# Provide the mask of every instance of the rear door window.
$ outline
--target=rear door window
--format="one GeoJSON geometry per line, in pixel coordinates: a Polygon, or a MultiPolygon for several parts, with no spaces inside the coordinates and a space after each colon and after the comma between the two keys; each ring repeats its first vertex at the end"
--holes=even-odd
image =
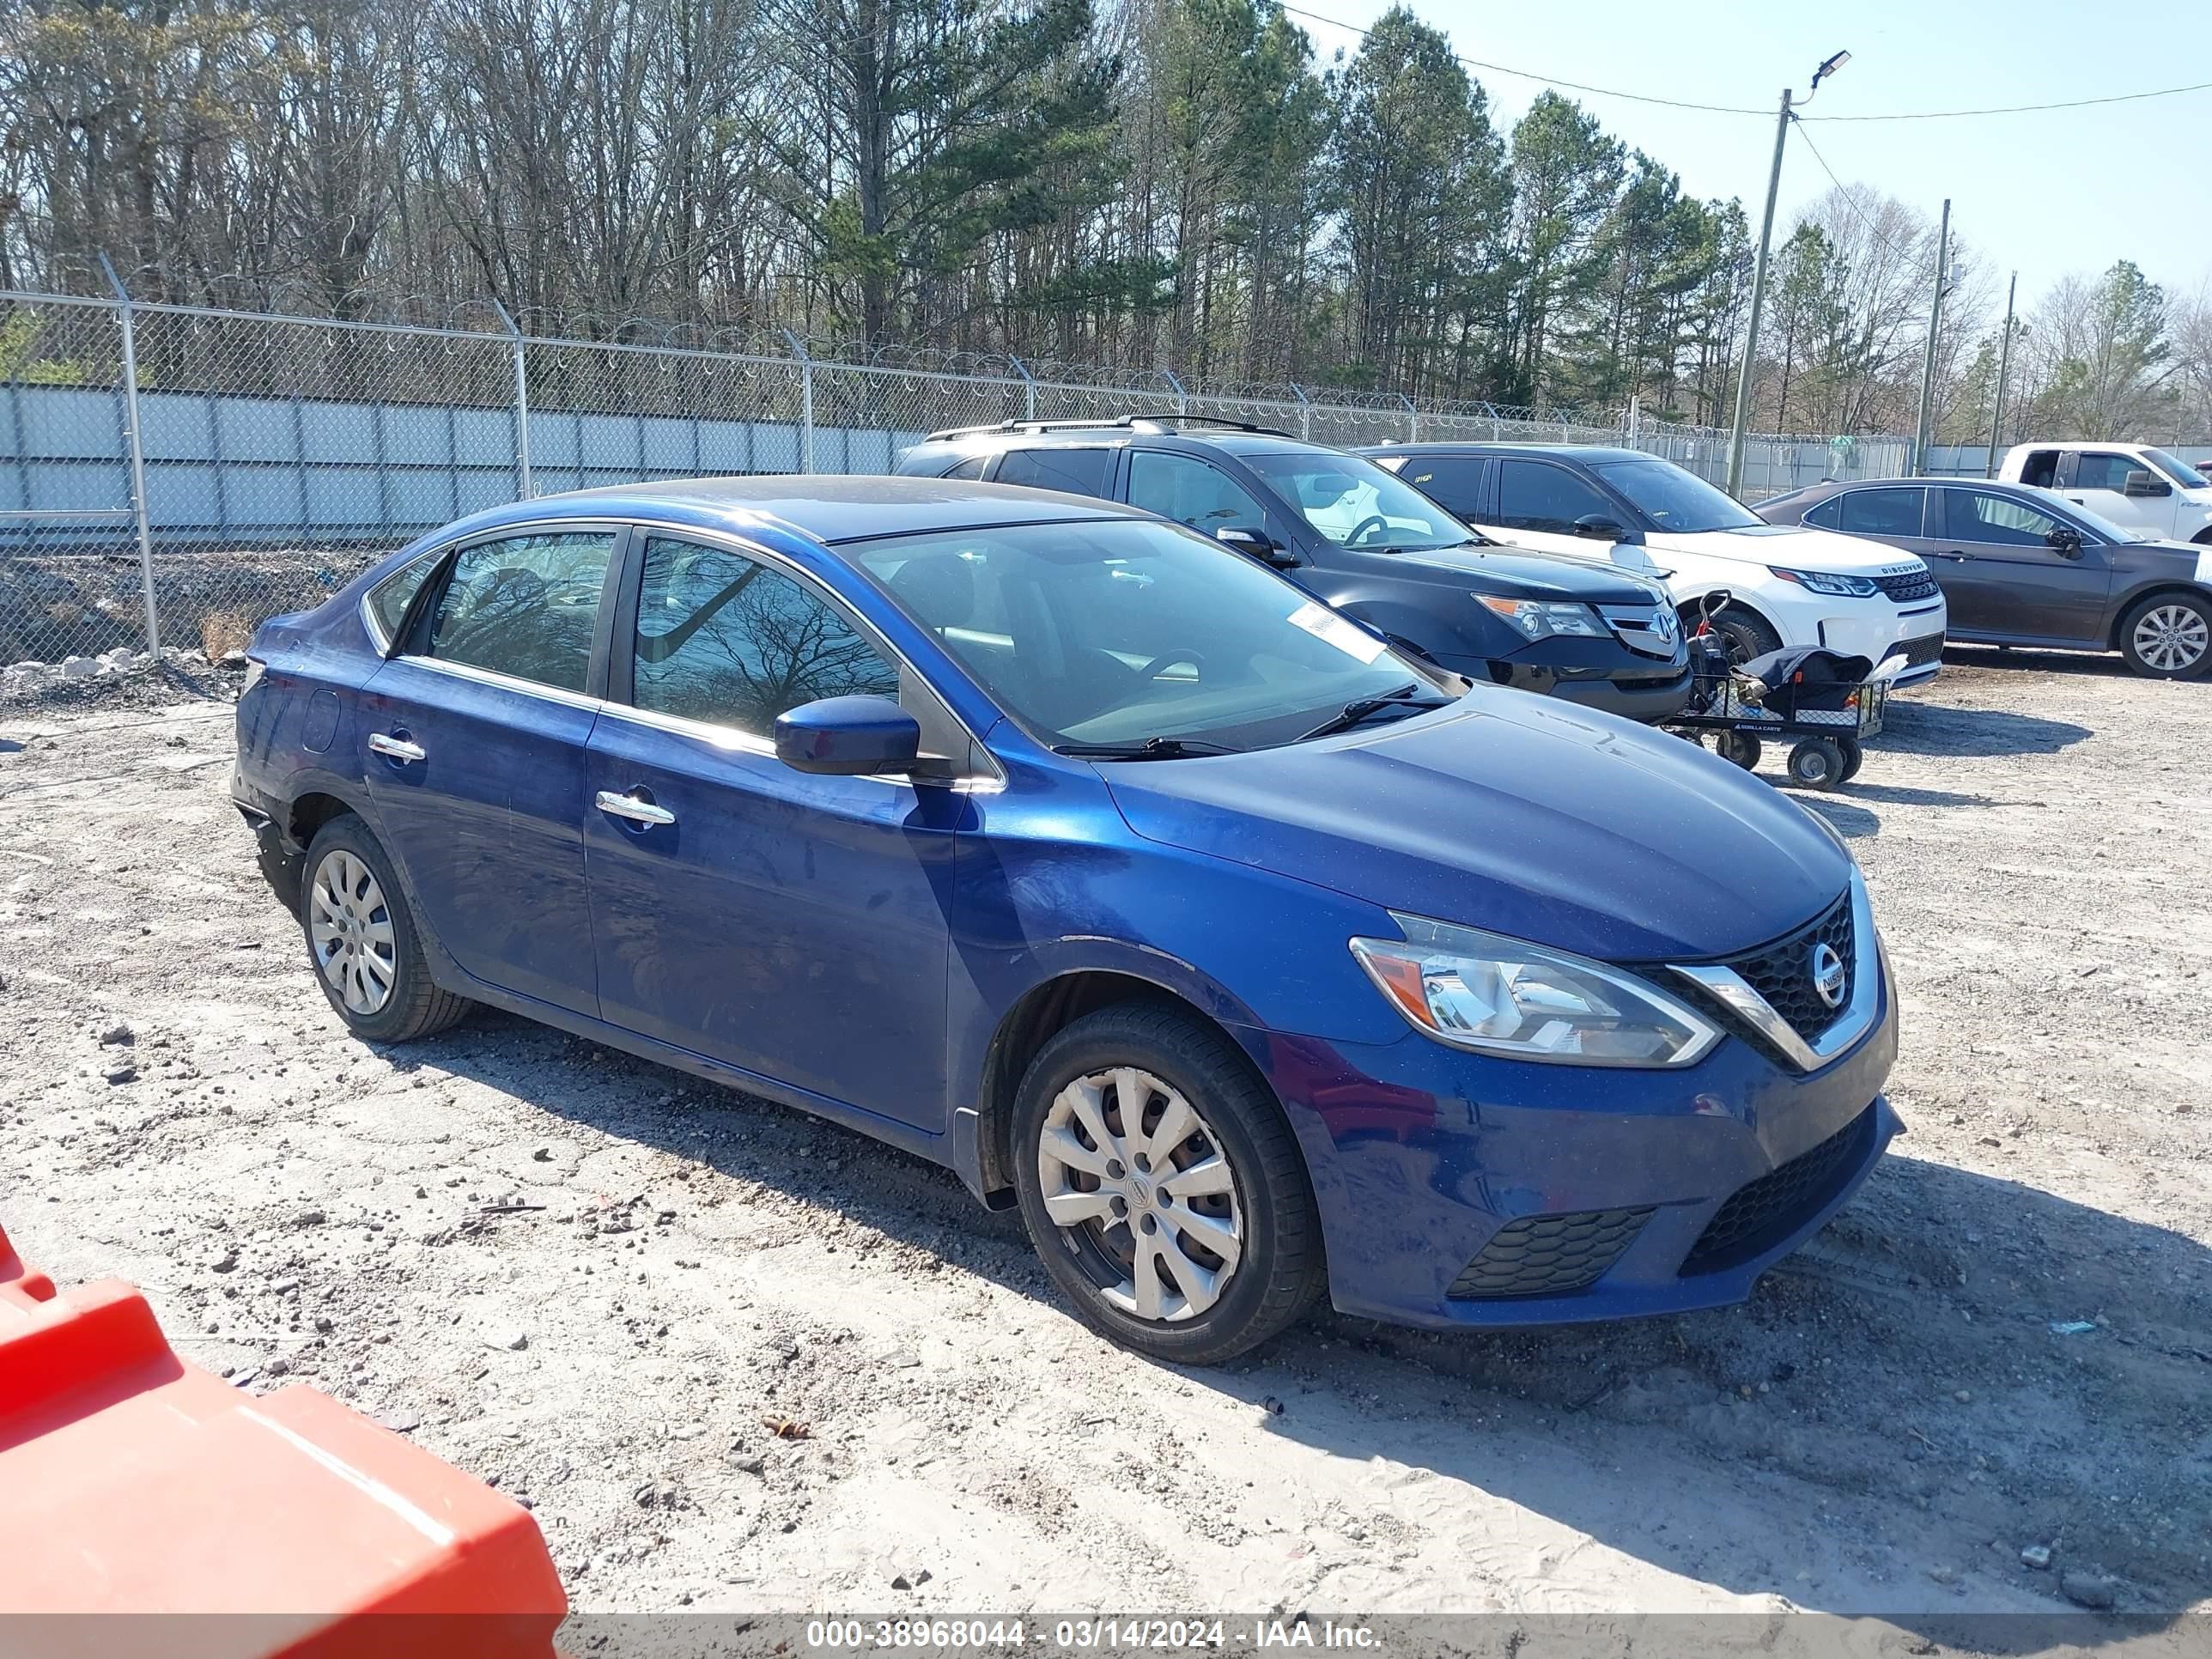
{"type": "Polygon", "coordinates": [[[1573,535],[1577,520],[1591,515],[1619,520],[1621,513],[1595,488],[1564,467],[1544,462],[1508,459],[1500,464],[1500,504],[1498,522],[1504,526],[1573,535]]]}
{"type": "Polygon", "coordinates": [[[431,623],[428,654],[434,659],[472,666],[559,690],[581,693],[585,689],[601,597],[616,538],[614,532],[596,530],[530,535],[477,543],[459,551],[431,623]]]}
{"type": "Polygon", "coordinates": [[[1012,450],[1004,454],[994,483],[1099,496],[1106,495],[1114,451],[1107,447],[1054,447],[1012,450]]]}
{"type": "Polygon", "coordinates": [[[1829,529],[1836,529],[1839,527],[1844,497],[1838,495],[1831,497],[1805,512],[1802,516],[1802,523],[1829,529]]]}
{"type": "Polygon", "coordinates": [[[1922,534],[1925,489],[1921,487],[1887,487],[1850,491],[1843,495],[1835,527],[1846,533],[1878,538],[1919,538],[1922,534]]]}
{"type": "Polygon", "coordinates": [[[1479,516],[1480,490],[1483,464],[1480,459],[1444,456],[1433,458],[1415,456],[1392,470],[1463,521],[1471,522],[1479,516]]]}
{"type": "Polygon", "coordinates": [[[404,566],[374,586],[368,597],[368,607],[386,647],[398,637],[408,611],[417,592],[441,562],[443,550],[428,554],[404,566]]]}

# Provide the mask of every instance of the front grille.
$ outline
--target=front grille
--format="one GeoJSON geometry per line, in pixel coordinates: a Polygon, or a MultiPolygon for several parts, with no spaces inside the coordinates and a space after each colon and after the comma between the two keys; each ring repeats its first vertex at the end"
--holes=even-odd
{"type": "Polygon", "coordinates": [[[1904,641],[1901,647],[1908,667],[1917,667],[1940,659],[1945,643],[1945,635],[1934,634],[1904,641]]]}
{"type": "Polygon", "coordinates": [[[1720,1207],[1681,1264],[1680,1277],[1727,1270],[1764,1254],[1802,1226],[1806,1218],[1832,1200],[1862,1164],[1875,1132],[1875,1109],[1870,1106],[1842,1131],[1735,1192],[1720,1207]]]}
{"type": "Polygon", "coordinates": [[[1641,655],[1672,659],[1681,647],[1680,626],[1674,611],[1667,606],[1627,605],[1599,605],[1600,614],[1622,644],[1641,655]]]}
{"type": "Polygon", "coordinates": [[[1856,972],[1855,927],[1850,893],[1846,891],[1820,918],[1782,939],[1723,963],[1754,989],[1808,1044],[1817,1042],[1849,1006],[1856,972]],[[1837,1005],[1832,1008],[1818,993],[1812,961],[1820,945],[1826,944],[1839,955],[1844,967],[1844,988],[1837,1005]]]}
{"type": "Polygon", "coordinates": [[[1608,1270],[1654,1212],[1650,1207],[1584,1212],[1520,1218],[1507,1224],[1462,1272],[1445,1293],[1449,1298],[1460,1300],[1568,1294],[1589,1287],[1608,1270]]]}
{"type": "Polygon", "coordinates": [[[1894,601],[1905,602],[1932,599],[1941,591],[1932,574],[1924,568],[1917,573],[1877,576],[1873,579],[1884,594],[1894,601]]]}

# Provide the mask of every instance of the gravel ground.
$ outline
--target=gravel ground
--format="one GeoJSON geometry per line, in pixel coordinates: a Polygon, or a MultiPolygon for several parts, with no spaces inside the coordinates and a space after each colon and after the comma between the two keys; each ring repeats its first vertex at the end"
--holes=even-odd
{"type": "Polygon", "coordinates": [[[231,735],[219,677],[0,709],[0,1216],[27,1257],[67,1283],[112,1273],[143,1285],[182,1351],[256,1392],[302,1377],[532,1504],[579,1608],[1487,1610],[1533,1613],[1790,1607],[1920,1616],[2102,1604],[2171,1614],[2212,1594],[2212,811],[2197,744],[2212,745],[2212,686],[2141,683],[2107,662],[1958,651],[1937,682],[1899,702],[1860,778],[1838,795],[1802,797],[1850,838],[1870,878],[1907,1009],[1893,1094],[1911,1132],[1847,1212],[1740,1310],[1608,1328],[1445,1340],[1319,1315],[1234,1370],[1179,1373],[1103,1346],[1060,1310],[1013,1218],[981,1212],[948,1175],[845,1132],[501,1015],[386,1053],[350,1041],[325,1007],[224,795],[231,735]]]}

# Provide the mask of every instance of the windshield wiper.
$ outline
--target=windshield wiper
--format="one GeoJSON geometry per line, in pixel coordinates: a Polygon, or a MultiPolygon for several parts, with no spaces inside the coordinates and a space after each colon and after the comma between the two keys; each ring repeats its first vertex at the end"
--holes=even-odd
{"type": "Polygon", "coordinates": [[[1203,741],[1156,736],[1139,742],[1119,744],[1052,745],[1052,752],[1068,757],[1102,759],[1145,761],[1227,755],[1243,752],[1233,747],[1203,741]]]}
{"type": "Polygon", "coordinates": [[[1348,730],[1375,714],[1389,708],[1402,708],[1411,714],[1446,706],[1454,700],[1431,693],[1424,696],[1422,686],[1411,683],[1391,692],[1357,700],[1346,704],[1338,714],[1294,739],[1298,743],[1348,730]]]}

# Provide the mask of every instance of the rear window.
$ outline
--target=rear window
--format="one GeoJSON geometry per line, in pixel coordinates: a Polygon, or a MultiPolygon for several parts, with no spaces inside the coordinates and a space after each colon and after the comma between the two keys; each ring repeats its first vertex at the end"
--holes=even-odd
{"type": "Polygon", "coordinates": [[[1841,496],[1840,515],[1835,526],[1844,532],[1876,538],[1918,538],[1922,533],[1924,489],[1918,487],[1893,487],[1850,491],[1841,496]]]}
{"type": "Polygon", "coordinates": [[[1008,451],[1002,459],[995,483],[1099,496],[1105,495],[1113,450],[1103,447],[1052,447],[1008,451]]]}

